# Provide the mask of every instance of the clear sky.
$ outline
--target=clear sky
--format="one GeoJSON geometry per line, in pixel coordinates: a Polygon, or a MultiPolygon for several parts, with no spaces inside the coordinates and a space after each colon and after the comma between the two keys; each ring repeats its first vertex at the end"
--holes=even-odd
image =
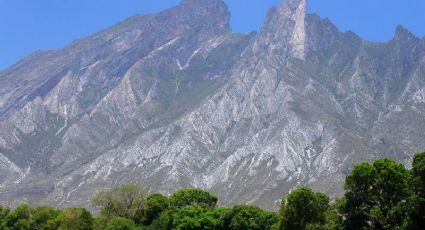
{"type": "MultiPolygon", "coordinates": [[[[108,27],[130,16],[140,13],[150,13],[162,10],[178,4],[179,0],[0,0],[0,70],[4,69],[35,50],[44,50],[61,48],[75,39],[82,38],[95,32],[108,27]]],[[[401,24],[421,38],[425,35],[425,0],[309,0],[309,12],[314,12],[323,17],[327,17],[342,31],[351,30],[367,40],[376,41],[386,41],[392,38],[397,25],[401,24]]],[[[282,0],[226,0],[232,13],[232,26],[235,31],[244,32],[259,29],[263,22],[265,14],[271,6],[279,4],[282,0]]]]}

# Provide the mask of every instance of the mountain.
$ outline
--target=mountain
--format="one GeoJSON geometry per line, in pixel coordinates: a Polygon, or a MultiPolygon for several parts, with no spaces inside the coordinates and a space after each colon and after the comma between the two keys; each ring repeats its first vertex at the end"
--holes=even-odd
{"type": "Polygon", "coordinates": [[[51,204],[61,207],[77,205],[89,206],[89,200],[96,191],[126,183],[142,183],[152,191],[170,193],[182,187],[201,187],[219,195],[223,204],[249,202],[270,209],[278,207],[281,196],[297,185],[307,185],[334,196],[341,195],[343,178],[351,171],[353,163],[383,157],[390,157],[408,165],[414,153],[425,148],[425,39],[419,39],[401,26],[397,28],[394,38],[386,43],[369,42],[350,32],[341,32],[328,20],[306,12],[307,0],[285,0],[281,5],[270,10],[260,32],[245,34],[233,33],[229,25],[230,13],[222,0],[183,0],[178,6],[156,14],[134,16],[119,24],[56,51],[36,52],[0,74],[0,202],[9,205],[25,202],[36,204],[51,204]]]}

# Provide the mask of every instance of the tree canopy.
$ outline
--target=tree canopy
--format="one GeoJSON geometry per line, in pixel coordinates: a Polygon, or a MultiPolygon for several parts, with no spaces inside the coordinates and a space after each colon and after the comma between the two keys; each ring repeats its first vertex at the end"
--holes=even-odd
{"type": "Polygon", "coordinates": [[[240,230],[249,229],[254,230],[271,229],[273,225],[277,224],[278,218],[278,214],[274,212],[265,211],[255,206],[249,205],[237,205],[230,210],[224,213],[224,215],[222,218],[222,225],[224,229],[235,230],[240,230]]]}
{"type": "Polygon", "coordinates": [[[211,207],[215,207],[217,204],[218,198],[215,196],[207,192],[200,189],[192,188],[187,188],[176,192],[170,197],[170,203],[172,207],[179,208],[189,205],[192,205],[197,204],[203,206],[211,207]]]}
{"type": "Polygon", "coordinates": [[[423,228],[425,225],[425,152],[423,153],[417,154],[414,158],[412,166],[412,178],[411,182],[413,193],[411,197],[408,202],[409,209],[408,212],[409,218],[406,224],[406,226],[410,229],[418,230],[423,228]]]}
{"type": "Polygon", "coordinates": [[[409,184],[411,174],[403,165],[389,159],[380,159],[371,164],[369,163],[363,163],[355,166],[353,172],[347,176],[345,183],[345,205],[342,210],[346,220],[346,229],[370,228],[377,229],[392,229],[396,226],[402,227],[405,218],[405,203],[411,194],[411,190],[409,184]]]}
{"type": "Polygon", "coordinates": [[[145,199],[148,193],[144,187],[140,185],[123,185],[119,187],[109,190],[102,191],[98,193],[93,197],[92,202],[93,205],[101,209],[101,213],[109,218],[120,217],[131,219],[136,222],[140,219],[143,214],[145,202],[145,199]]]}
{"type": "Polygon", "coordinates": [[[330,207],[329,202],[329,198],[325,194],[317,192],[313,192],[310,188],[302,187],[292,190],[287,196],[283,198],[281,206],[281,212],[282,218],[281,223],[279,229],[292,230],[301,230],[311,228],[312,226],[316,226],[325,225],[326,219],[326,214],[330,207]]]}
{"type": "Polygon", "coordinates": [[[144,223],[149,225],[150,224],[165,210],[170,207],[170,203],[169,198],[161,194],[157,193],[148,196],[146,200],[145,210],[144,217],[145,215],[144,222],[144,223]]]}

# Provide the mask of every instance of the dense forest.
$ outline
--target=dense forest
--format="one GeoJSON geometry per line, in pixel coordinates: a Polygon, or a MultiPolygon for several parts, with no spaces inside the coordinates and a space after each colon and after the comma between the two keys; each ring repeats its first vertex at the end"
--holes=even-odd
{"type": "Polygon", "coordinates": [[[104,229],[111,230],[165,230],[169,229],[188,230],[217,230],[221,229],[230,230],[264,230],[345,229],[422,229],[425,225],[425,153],[419,153],[414,158],[411,169],[390,159],[380,159],[370,163],[362,163],[355,166],[353,170],[346,178],[344,187],[345,191],[345,196],[332,203],[327,195],[317,192],[305,187],[300,187],[293,190],[283,198],[279,212],[266,211],[251,205],[239,205],[232,207],[218,207],[218,197],[203,190],[190,188],[180,190],[169,196],[157,193],[149,194],[143,186],[137,185],[124,185],[118,188],[99,192],[92,198],[92,205],[99,210],[99,214],[95,216],[83,208],[71,208],[60,210],[48,206],[33,207],[23,204],[13,210],[0,206],[0,229],[11,230],[49,230],[53,229],[74,230],[104,229]]]}

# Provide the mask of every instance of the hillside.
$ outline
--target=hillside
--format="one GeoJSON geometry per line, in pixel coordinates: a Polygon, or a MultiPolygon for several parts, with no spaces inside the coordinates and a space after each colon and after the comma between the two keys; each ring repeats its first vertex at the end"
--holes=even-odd
{"type": "Polygon", "coordinates": [[[117,25],[75,42],[60,50],[34,53],[0,74],[0,202],[12,206],[22,202],[60,206],[86,205],[96,190],[131,183],[145,184],[151,191],[169,194],[183,187],[198,187],[216,193],[224,204],[254,203],[264,207],[280,207],[279,199],[296,185],[306,185],[334,196],[341,195],[343,178],[352,170],[353,163],[388,156],[408,165],[414,153],[425,148],[425,39],[418,38],[402,27],[398,27],[393,39],[385,43],[368,42],[351,32],[341,32],[328,20],[307,12],[307,0],[287,0],[269,11],[263,27],[258,33],[240,34],[233,32],[229,25],[230,13],[222,0],[183,0],[180,5],[156,14],[135,16],[117,25]]]}

